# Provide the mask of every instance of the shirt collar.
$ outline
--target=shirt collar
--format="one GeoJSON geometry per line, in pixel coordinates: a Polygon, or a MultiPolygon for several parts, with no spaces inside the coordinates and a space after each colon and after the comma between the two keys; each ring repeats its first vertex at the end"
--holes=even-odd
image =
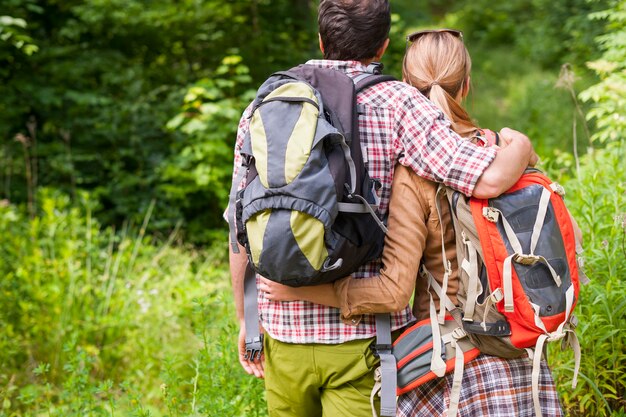
{"type": "Polygon", "coordinates": [[[352,61],[330,60],[320,60],[314,59],[306,62],[307,65],[312,65],[317,67],[326,68],[330,68],[344,72],[348,74],[355,73],[362,73],[367,71],[367,67],[358,61],[352,61]]]}

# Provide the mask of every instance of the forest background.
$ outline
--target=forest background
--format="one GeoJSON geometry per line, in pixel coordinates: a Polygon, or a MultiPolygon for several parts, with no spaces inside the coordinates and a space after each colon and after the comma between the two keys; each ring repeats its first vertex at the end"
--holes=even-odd
{"type": "MultiPolygon", "coordinates": [[[[221,216],[227,202],[236,127],[242,111],[266,76],[318,56],[316,20],[317,2],[309,0],[1,0],[0,9],[0,416],[266,416],[262,382],[244,374],[237,361],[235,343],[237,335],[227,267],[226,226],[221,216]]],[[[626,131],[626,0],[456,0],[392,0],[393,18],[390,49],[383,60],[389,73],[399,76],[405,34],[419,28],[450,27],[462,29],[473,60],[472,93],[466,105],[481,125],[497,130],[507,125],[528,133],[541,157],[541,167],[567,188],[566,202],[583,229],[587,272],[593,283],[583,288],[577,312],[583,356],[579,385],[571,389],[573,355],[551,346],[549,357],[565,410],[572,416],[626,416],[626,172],[624,139],[626,131]]]]}

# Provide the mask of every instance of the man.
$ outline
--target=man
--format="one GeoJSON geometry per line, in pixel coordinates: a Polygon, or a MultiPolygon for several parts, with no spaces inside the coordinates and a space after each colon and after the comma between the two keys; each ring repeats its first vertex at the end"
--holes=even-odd
{"type": "MultiPolygon", "coordinates": [[[[231,253],[231,273],[238,318],[241,324],[239,339],[239,359],[246,372],[265,378],[269,416],[371,416],[369,397],[374,383],[374,371],[378,361],[369,347],[376,333],[374,316],[365,316],[358,322],[342,323],[339,310],[303,301],[273,302],[260,295],[259,302],[261,324],[265,332],[264,360],[246,360],[244,344],[245,334],[243,307],[243,278],[247,260],[243,247],[239,254],[231,253]]],[[[415,89],[401,82],[384,82],[361,92],[357,99],[366,111],[359,121],[361,139],[370,176],[381,181],[379,213],[385,216],[388,206],[394,166],[397,160],[425,178],[445,184],[466,194],[486,198],[495,196],[506,190],[518,179],[525,167],[537,161],[528,137],[506,128],[501,133],[509,145],[497,152],[491,148],[481,148],[463,140],[450,130],[449,123],[437,109],[415,89]]],[[[308,64],[342,71],[352,78],[362,74],[370,63],[381,59],[389,43],[390,15],[388,0],[321,0],[319,8],[318,19],[321,49],[326,60],[309,60],[308,64]]],[[[239,150],[249,126],[249,107],[241,118],[235,151],[235,171],[239,170],[239,150]]],[[[409,308],[392,315],[392,330],[399,329],[412,319],[409,308]]],[[[366,279],[380,271],[380,262],[371,262],[354,273],[356,277],[366,279]]]]}

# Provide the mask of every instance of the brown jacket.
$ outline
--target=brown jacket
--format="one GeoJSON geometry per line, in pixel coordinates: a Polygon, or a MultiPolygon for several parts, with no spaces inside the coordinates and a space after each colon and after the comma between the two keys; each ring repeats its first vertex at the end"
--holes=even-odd
{"type": "MultiPolygon", "coordinates": [[[[442,244],[440,224],[435,203],[437,184],[417,176],[411,169],[398,164],[395,169],[389,211],[388,231],[382,256],[383,266],[378,276],[360,279],[348,277],[334,283],[334,288],[341,302],[341,313],[346,322],[359,323],[361,314],[368,313],[389,312],[401,310],[409,304],[411,297],[414,293],[413,313],[419,320],[429,317],[429,299],[426,280],[418,274],[421,261],[441,285],[443,279],[442,244]]],[[[444,196],[440,196],[443,220],[446,255],[452,266],[447,292],[452,302],[457,303],[458,275],[455,238],[448,205],[444,196]]],[[[434,295],[435,303],[438,309],[438,297],[434,295]]]]}

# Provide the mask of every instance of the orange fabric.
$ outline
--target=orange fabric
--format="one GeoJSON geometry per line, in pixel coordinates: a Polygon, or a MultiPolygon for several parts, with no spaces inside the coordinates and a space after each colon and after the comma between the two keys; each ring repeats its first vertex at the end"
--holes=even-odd
{"type": "MultiPolygon", "coordinates": [[[[408,392],[425,383],[438,377],[431,371],[411,383],[405,387],[398,387],[397,391],[397,395],[401,395],[408,392]]],[[[474,348],[464,352],[463,351],[464,357],[463,363],[467,363],[475,358],[480,355],[480,351],[476,348],[474,348]]],[[[446,361],[446,374],[454,370],[455,364],[455,358],[452,358],[446,361]]]]}
{"type": "MultiPolygon", "coordinates": [[[[397,388],[397,395],[400,395],[409,391],[427,382],[437,378],[436,374],[430,371],[421,377],[412,382],[406,386],[397,388]]],[[[432,341],[421,346],[416,346],[416,349],[406,356],[397,362],[397,369],[399,370],[414,358],[434,347],[432,341]]],[[[404,331],[393,343],[394,346],[399,343],[402,339],[412,331],[419,327],[431,325],[430,319],[425,319],[416,323],[404,331]]],[[[464,364],[476,358],[481,353],[476,347],[464,352],[464,364]]],[[[451,358],[446,361],[446,368],[445,373],[448,373],[454,370],[455,364],[455,358],[451,358]]],[[[454,318],[450,315],[446,315],[445,320],[448,321],[454,321],[454,318]]]]}
{"type": "MultiPolygon", "coordinates": [[[[488,200],[478,199],[472,199],[471,204],[472,213],[483,251],[483,261],[489,277],[490,288],[491,292],[498,288],[502,288],[503,262],[509,255],[496,224],[487,221],[482,214],[483,207],[488,207],[488,200]]],[[[513,267],[512,274],[513,295],[515,308],[513,312],[504,312],[504,301],[500,301],[497,305],[498,311],[506,317],[511,327],[511,342],[515,347],[522,348],[531,347],[535,345],[539,335],[545,332],[535,325],[534,317],[535,313],[529,302],[513,267]]],[[[576,259],[576,247],[574,231],[570,216],[561,197],[552,192],[550,200],[554,210],[566,250],[568,266],[575,296],[572,311],[575,306],[579,291],[578,269],[576,259]]],[[[511,193],[534,184],[540,184],[549,189],[552,181],[543,174],[536,172],[531,172],[524,175],[507,193],[511,193]]],[[[554,331],[565,320],[565,312],[557,315],[541,318],[548,332],[554,331]]]]}

